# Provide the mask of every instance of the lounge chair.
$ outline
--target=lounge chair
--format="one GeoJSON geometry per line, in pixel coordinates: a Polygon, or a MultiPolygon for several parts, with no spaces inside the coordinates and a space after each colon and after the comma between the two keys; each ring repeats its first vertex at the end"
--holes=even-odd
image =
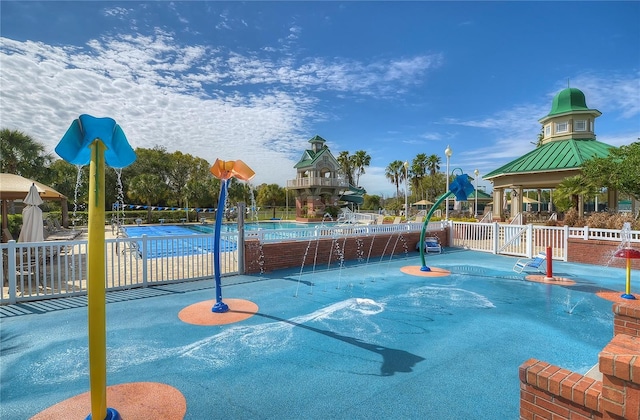
{"type": "Polygon", "coordinates": [[[395,217],[393,223],[394,224],[399,224],[401,222],[402,218],[403,217],[397,216],[399,217],[395,217]]]}
{"type": "MultiPolygon", "coordinates": [[[[425,237],[424,240],[425,247],[424,250],[426,252],[435,252],[440,253],[442,252],[442,248],[437,237],[425,237]]],[[[416,245],[416,250],[420,251],[420,249],[419,241],[416,245]]]]}
{"type": "Polygon", "coordinates": [[[543,252],[539,252],[535,257],[531,259],[527,258],[518,259],[513,268],[514,272],[521,273],[524,271],[532,271],[534,270],[541,273],[546,273],[546,265],[544,264],[546,260],[546,254],[543,252]]]}

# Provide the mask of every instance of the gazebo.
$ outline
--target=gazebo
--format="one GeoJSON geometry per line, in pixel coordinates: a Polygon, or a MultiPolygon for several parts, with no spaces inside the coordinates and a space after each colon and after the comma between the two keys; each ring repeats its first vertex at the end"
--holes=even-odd
{"type": "MultiPolygon", "coordinates": [[[[511,199],[511,207],[514,217],[522,208],[524,190],[538,190],[538,201],[543,189],[554,189],[566,178],[580,174],[583,163],[594,157],[606,157],[612,146],[597,141],[594,129],[595,119],[601,115],[600,111],[588,108],[583,92],[575,88],[565,88],[554,97],[550,113],[539,120],[543,127],[543,135],[540,145],[529,153],[486,174],[483,178],[493,183],[493,220],[504,220],[505,194],[507,189],[512,190],[511,199]]],[[[615,191],[608,191],[609,208],[617,208],[617,195],[615,191]]],[[[583,204],[581,199],[579,212],[583,213],[583,204]]],[[[552,210],[553,202],[551,198],[548,210],[552,210]]]]}
{"type": "Polygon", "coordinates": [[[32,185],[35,185],[42,200],[52,200],[61,201],[62,215],[62,225],[66,227],[68,224],[67,197],[50,187],[39,182],[14,174],[4,173],[0,173],[0,197],[2,216],[2,230],[8,228],[8,201],[23,200],[28,193],[32,185]]]}

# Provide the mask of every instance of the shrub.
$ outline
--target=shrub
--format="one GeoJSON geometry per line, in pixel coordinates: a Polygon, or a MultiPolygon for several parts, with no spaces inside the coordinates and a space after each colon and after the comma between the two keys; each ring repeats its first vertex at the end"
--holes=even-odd
{"type": "Polygon", "coordinates": [[[633,230],[640,230],[640,220],[635,220],[631,213],[601,212],[593,213],[586,218],[578,216],[578,212],[574,209],[569,209],[564,216],[564,224],[570,226],[579,227],[586,226],[593,228],[619,230],[623,227],[624,223],[629,222],[633,230]]]}

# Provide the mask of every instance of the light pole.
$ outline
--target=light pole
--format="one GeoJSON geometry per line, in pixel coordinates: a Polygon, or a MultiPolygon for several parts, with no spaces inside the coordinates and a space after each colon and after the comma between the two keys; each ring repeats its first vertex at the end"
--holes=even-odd
{"type": "MultiPolygon", "coordinates": [[[[449,190],[449,164],[450,158],[452,155],[452,151],[449,144],[445,150],[446,162],[446,180],[445,195],[449,190]]],[[[448,200],[449,202],[449,198],[447,195],[446,201],[445,220],[449,221],[448,220],[449,211],[449,207],[448,200]]]]}
{"type": "Polygon", "coordinates": [[[475,212],[474,217],[477,218],[478,216],[478,185],[479,170],[477,169],[476,168],[474,172],[475,178],[475,190],[474,194],[475,198],[475,212]]]}
{"type": "Polygon", "coordinates": [[[403,167],[404,165],[405,173],[405,217],[408,222],[408,195],[407,191],[408,191],[407,185],[408,181],[408,167],[409,165],[407,161],[405,161],[403,167]]]}
{"type": "Polygon", "coordinates": [[[286,201],[285,212],[285,220],[288,220],[288,188],[285,187],[285,197],[286,201]]]}

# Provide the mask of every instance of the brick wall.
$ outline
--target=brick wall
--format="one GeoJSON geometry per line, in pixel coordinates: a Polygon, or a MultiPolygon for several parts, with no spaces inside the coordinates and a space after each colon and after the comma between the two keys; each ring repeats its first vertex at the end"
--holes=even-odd
{"type": "Polygon", "coordinates": [[[600,353],[598,359],[602,380],[587,377],[535,359],[530,359],[519,367],[520,385],[520,419],[532,420],[587,419],[636,420],[640,419],[640,306],[624,303],[617,303],[613,305],[614,319],[614,337],[600,353]]]}
{"type": "MultiPolygon", "coordinates": [[[[626,259],[614,257],[612,256],[618,248],[619,242],[596,240],[586,240],[575,238],[568,238],[567,258],[569,262],[583,263],[597,265],[603,265],[622,268],[626,267],[626,259]]],[[[640,259],[631,259],[631,269],[640,270],[640,259]]],[[[633,243],[631,247],[640,250],[640,244],[633,243]]]]}
{"type": "MultiPolygon", "coordinates": [[[[332,267],[338,266],[341,258],[345,261],[372,258],[379,258],[383,256],[399,255],[409,251],[415,251],[420,237],[420,232],[404,232],[399,235],[397,233],[391,234],[353,238],[324,239],[308,241],[296,241],[261,244],[256,240],[245,241],[245,273],[252,274],[287,268],[301,267],[304,259],[304,266],[309,268],[312,264],[327,266],[330,258],[332,267]]],[[[448,243],[446,230],[427,232],[427,236],[437,236],[443,245],[448,243]]]]}
{"type": "Polygon", "coordinates": [[[602,388],[602,382],[584,376],[535,359],[529,359],[519,368],[520,383],[520,418],[528,420],[549,419],[557,420],[562,419],[603,419],[599,405],[602,388]]]}
{"type": "Polygon", "coordinates": [[[636,337],[640,337],[640,307],[636,305],[615,304],[613,308],[614,316],[614,335],[623,334],[636,337]]]}

